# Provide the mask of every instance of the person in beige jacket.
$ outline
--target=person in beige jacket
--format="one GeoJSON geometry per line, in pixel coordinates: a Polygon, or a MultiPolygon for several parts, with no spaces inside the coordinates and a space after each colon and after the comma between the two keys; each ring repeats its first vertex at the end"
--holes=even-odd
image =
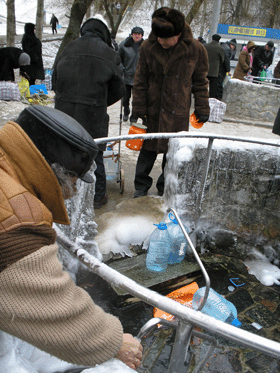
{"type": "Polygon", "coordinates": [[[83,127],[71,117],[55,109],[38,105],[34,105],[23,110],[15,122],[9,122],[0,129],[0,242],[1,256],[0,267],[0,330],[15,336],[52,355],[73,364],[90,367],[116,357],[134,369],[140,365],[142,345],[129,334],[124,334],[120,321],[114,316],[104,312],[100,307],[94,304],[88,293],[74,284],[67,272],[63,271],[57,256],[56,233],[52,227],[53,221],[62,224],[70,224],[64,203],[64,199],[74,194],[77,178],[89,183],[94,181],[88,172],[98,151],[97,145],[83,127]]]}
{"type": "Polygon", "coordinates": [[[239,55],[239,57],[238,62],[234,71],[233,78],[235,79],[244,80],[245,82],[245,76],[246,76],[252,72],[253,54],[254,49],[256,48],[256,44],[252,41],[249,41],[245,47],[242,50],[239,55]]]}

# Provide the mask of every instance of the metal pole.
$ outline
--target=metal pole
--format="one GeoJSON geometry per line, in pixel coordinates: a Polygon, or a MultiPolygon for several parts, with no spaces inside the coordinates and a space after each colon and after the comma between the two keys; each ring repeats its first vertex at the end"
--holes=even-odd
{"type": "Polygon", "coordinates": [[[214,34],[217,33],[217,29],[219,21],[220,12],[221,4],[222,0],[215,0],[213,6],[213,10],[211,23],[210,30],[208,38],[208,42],[211,42],[213,33],[214,34]]]}

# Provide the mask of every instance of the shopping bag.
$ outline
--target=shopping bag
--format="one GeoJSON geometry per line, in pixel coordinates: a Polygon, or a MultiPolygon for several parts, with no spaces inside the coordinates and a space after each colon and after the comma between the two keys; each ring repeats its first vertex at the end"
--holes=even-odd
{"type": "Polygon", "coordinates": [[[18,84],[14,82],[2,81],[0,81],[0,100],[11,101],[20,101],[21,95],[18,84]]]}
{"type": "Polygon", "coordinates": [[[41,80],[41,84],[44,84],[46,87],[48,91],[52,90],[52,75],[53,71],[52,69],[48,69],[46,70],[45,71],[45,79],[43,80],[41,80]]]}
{"type": "Polygon", "coordinates": [[[212,122],[221,123],[223,120],[226,110],[226,103],[223,102],[214,98],[209,98],[210,114],[208,121],[208,122],[212,122]]]}
{"type": "Polygon", "coordinates": [[[22,98],[29,97],[30,95],[29,84],[28,80],[24,77],[22,75],[20,82],[19,81],[18,85],[20,92],[22,98]]]}
{"type": "Polygon", "coordinates": [[[39,85],[32,85],[29,87],[30,91],[30,95],[36,94],[35,93],[40,95],[41,94],[48,94],[48,92],[46,86],[43,84],[39,85]]]}

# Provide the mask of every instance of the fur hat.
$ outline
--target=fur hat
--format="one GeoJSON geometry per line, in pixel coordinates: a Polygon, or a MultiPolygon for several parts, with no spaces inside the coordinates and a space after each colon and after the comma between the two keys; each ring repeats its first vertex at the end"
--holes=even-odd
{"type": "Polygon", "coordinates": [[[41,153],[50,164],[54,163],[58,163],[63,166],[70,172],[87,183],[92,183],[93,179],[91,175],[87,173],[98,153],[99,149],[90,135],[77,121],[68,115],[56,109],[50,107],[38,105],[32,105],[23,110],[15,121],[27,134],[41,153]]]}
{"type": "Polygon", "coordinates": [[[135,33],[142,34],[143,37],[144,33],[144,30],[140,27],[136,26],[138,27],[134,27],[131,31],[131,34],[135,33]]]}
{"type": "Polygon", "coordinates": [[[152,18],[152,30],[156,37],[167,38],[179,35],[183,30],[186,24],[184,14],[177,10],[166,7],[163,7],[158,9],[153,13],[152,18]]]}
{"type": "Polygon", "coordinates": [[[19,66],[30,65],[30,60],[31,62],[30,56],[26,53],[24,52],[20,54],[18,61],[19,66]]]}
{"type": "Polygon", "coordinates": [[[267,47],[268,45],[269,49],[272,49],[274,46],[274,42],[270,40],[270,41],[267,42],[267,47]]]}
{"type": "Polygon", "coordinates": [[[221,38],[221,36],[217,34],[213,34],[212,36],[212,40],[214,40],[218,42],[219,42],[219,41],[221,38]]]}

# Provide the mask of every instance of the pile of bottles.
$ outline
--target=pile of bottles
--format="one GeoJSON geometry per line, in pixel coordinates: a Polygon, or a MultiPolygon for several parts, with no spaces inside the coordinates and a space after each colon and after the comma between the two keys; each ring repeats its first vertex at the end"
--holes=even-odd
{"type": "MultiPolygon", "coordinates": [[[[155,272],[164,272],[167,268],[169,264],[176,264],[182,262],[185,256],[188,245],[187,240],[178,222],[173,214],[169,214],[170,223],[161,222],[158,224],[154,224],[157,228],[153,231],[149,239],[149,244],[146,261],[146,265],[148,270],[155,272]]],[[[189,232],[186,226],[183,226],[187,233],[189,232]]]]}

